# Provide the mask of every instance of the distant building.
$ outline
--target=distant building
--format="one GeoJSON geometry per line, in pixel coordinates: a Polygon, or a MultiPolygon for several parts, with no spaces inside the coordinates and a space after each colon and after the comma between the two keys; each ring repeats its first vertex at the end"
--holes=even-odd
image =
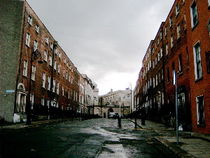
{"type": "Polygon", "coordinates": [[[82,78],[83,82],[84,85],[83,90],[82,92],[84,97],[84,101],[83,105],[81,109],[82,110],[81,113],[86,114],[94,114],[94,106],[97,106],[98,104],[98,95],[99,91],[97,87],[97,84],[92,81],[86,74],[82,74],[82,78]]]}
{"type": "Polygon", "coordinates": [[[132,102],[132,90],[128,88],[125,90],[120,90],[114,91],[111,89],[112,90],[108,93],[99,97],[99,101],[98,114],[103,117],[108,117],[109,112],[115,112],[122,116],[125,115],[129,114],[131,112],[132,102]],[[101,108],[103,109],[100,109],[101,108]]]}

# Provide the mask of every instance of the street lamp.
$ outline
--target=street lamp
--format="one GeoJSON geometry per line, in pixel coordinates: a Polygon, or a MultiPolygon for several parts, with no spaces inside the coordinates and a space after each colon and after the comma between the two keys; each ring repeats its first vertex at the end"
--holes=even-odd
{"type": "MultiPolygon", "coordinates": [[[[29,73],[28,86],[28,91],[26,103],[27,103],[26,106],[26,111],[27,117],[26,124],[29,125],[31,124],[31,103],[30,99],[31,93],[31,86],[32,70],[32,65],[33,67],[32,63],[41,57],[41,53],[36,49],[35,51],[33,47],[32,50],[32,51],[30,59],[30,69],[29,73]]],[[[41,60],[39,60],[38,63],[43,63],[43,61],[41,60]]]]}

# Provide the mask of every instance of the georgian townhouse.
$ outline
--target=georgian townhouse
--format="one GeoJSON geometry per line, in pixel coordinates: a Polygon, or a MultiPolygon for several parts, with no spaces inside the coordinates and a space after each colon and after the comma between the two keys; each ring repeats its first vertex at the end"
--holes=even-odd
{"type": "MultiPolygon", "coordinates": [[[[166,20],[161,26],[162,37],[161,41],[157,38],[160,31],[159,30],[153,42],[154,54],[152,52],[152,70],[154,75],[153,78],[153,88],[156,87],[156,81],[158,78],[157,72],[163,68],[163,79],[162,81],[163,85],[157,91],[161,91],[162,90],[164,98],[161,99],[162,101],[163,109],[162,113],[158,113],[159,118],[164,117],[169,120],[175,120],[175,87],[174,83],[176,79],[177,87],[177,92],[178,114],[179,125],[185,130],[191,130],[203,133],[210,133],[210,92],[210,79],[209,81],[210,73],[210,38],[209,40],[210,32],[210,0],[175,0],[166,20]],[[161,66],[157,66],[158,56],[156,57],[155,53],[159,52],[159,49],[163,49],[163,58],[161,66]],[[160,47],[158,48],[158,43],[162,43],[160,47]]],[[[145,79],[144,74],[137,79],[142,82],[143,92],[139,91],[139,98],[144,98],[144,84],[149,82],[148,78],[145,79]]],[[[153,103],[159,105],[160,98],[159,98],[157,94],[153,103]]],[[[145,70],[147,65],[143,64],[141,70],[145,70]]],[[[140,101],[140,107],[143,106],[145,101],[140,101]]],[[[150,95],[154,94],[156,89],[153,89],[150,95]]],[[[144,57],[143,62],[144,64],[145,59],[144,57]]]]}
{"type": "Polygon", "coordinates": [[[47,118],[58,116],[61,112],[71,115],[75,114],[78,110],[79,104],[79,72],[67,55],[62,49],[36,14],[26,1],[9,1],[5,2],[4,0],[0,2],[0,12],[3,16],[0,20],[1,27],[0,32],[1,37],[0,39],[1,43],[0,56],[1,65],[0,72],[0,117],[7,121],[12,122],[41,118],[47,118]]]}

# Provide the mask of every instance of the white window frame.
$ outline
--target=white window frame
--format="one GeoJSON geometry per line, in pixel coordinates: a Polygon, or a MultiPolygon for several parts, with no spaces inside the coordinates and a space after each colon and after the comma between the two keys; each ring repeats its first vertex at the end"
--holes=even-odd
{"type": "Polygon", "coordinates": [[[34,40],[34,50],[35,52],[38,48],[38,41],[34,40]]]}
{"type": "Polygon", "coordinates": [[[52,56],[50,54],[49,56],[49,65],[52,66],[52,61],[53,63],[52,59],[52,56]]]}
{"type": "Polygon", "coordinates": [[[34,97],[35,99],[34,94],[31,93],[30,96],[31,109],[33,109],[34,103],[34,97]]]}
{"type": "Polygon", "coordinates": [[[48,60],[48,52],[45,50],[43,54],[44,56],[44,61],[47,62],[48,60]]]}
{"type": "Polygon", "coordinates": [[[200,117],[199,113],[199,110],[198,105],[199,107],[199,102],[198,98],[202,97],[203,99],[203,114],[204,124],[205,122],[205,116],[204,103],[204,96],[202,95],[198,96],[196,98],[196,105],[197,119],[197,125],[203,125],[201,124],[200,124],[199,119],[200,121],[199,115],[200,117]]]}
{"type": "Polygon", "coordinates": [[[168,55],[168,44],[166,44],[166,55],[168,55]]]}
{"type": "Polygon", "coordinates": [[[42,87],[45,88],[46,86],[46,73],[43,73],[42,76],[42,87]]]}
{"type": "Polygon", "coordinates": [[[35,25],[35,30],[38,34],[40,32],[40,28],[39,25],[35,25]]]}
{"type": "Polygon", "coordinates": [[[61,69],[61,65],[59,63],[58,68],[58,73],[60,74],[61,69]]]}
{"type": "Polygon", "coordinates": [[[25,42],[26,46],[30,47],[30,33],[26,33],[26,41],[25,42]]]}
{"type": "Polygon", "coordinates": [[[45,104],[45,99],[43,98],[41,98],[41,105],[44,106],[45,104]]]}
{"type": "Polygon", "coordinates": [[[190,7],[190,11],[191,15],[190,13],[191,17],[191,27],[194,28],[198,23],[199,18],[198,17],[198,10],[196,2],[194,1],[190,7]],[[195,23],[193,19],[193,5],[195,5],[195,7],[197,14],[197,22],[195,23]]]}
{"type": "Polygon", "coordinates": [[[57,82],[57,87],[56,92],[59,96],[59,90],[60,84],[61,83],[57,82]]]}
{"type": "Polygon", "coordinates": [[[53,85],[52,92],[56,93],[55,92],[56,86],[56,82],[57,81],[53,80],[53,85]]]}
{"type": "Polygon", "coordinates": [[[173,44],[173,37],[172,35],[170,40],[171,46],[172,49],[174,45],[173,44]]]}
{"type": "Polygon", "coordinates": [[[50,92],[51,88],[51,78],[52,77],[48,76],[48,89],[50,92]]]}
{"type": "Polygon", "coordinates": [[[175,8],[176,12],[176,15],[177,17],[180,11],[179,5],[177,3],[176,5],[176,10],[175,8]]]}
{"type": "Polygon", "coordinates": [[[27,23],[28,22],[32,27],[33,21],[33,19],[31,15],[28,15],[27,23]]]}
{"type": "Polygon", "coordinates": [[[169,26],[172,27],[172,18],[170,16],[169,21],[169,26]]]}
{"type": "Polygon", "coordinates": [[[194,66],[195,80],[201,79],[203,75],[202,64],[201,53],[201,49],[200,42],[198,42],[193,46],[194,56],[194,66]],[[195,53],[197,53],[195,49],[197,48],[195,48],[197,45],[199,45],[199,57],[200,61],[199,59],[201,68],[200,72],[201,70],[201,76],[198,76],[198,65],[197,62],[198,64],[197,58],[197,54],[195,53]]]}
{"type": "Polygon", "coordinates": [[[181,36],[181,27],[179,23],[177,26],[177,38],[178,40],[181,36]]]}
{"type": "Polygon", "coordinates": [[[57,68],[57,63],[58,62],[54,61],[54,70],[58,69],[57,68]]]}
{"type": "Polygon", "coordinates": [[[23,62],[23,76],[27,77],[28,71],[28,62],[29,61],[25,60],[23,62]]]}
{"type": "Polygon", "coordinates": [[[31,80],[35,81],[36,71],[36,66],[32,65],[31,80]]]}
{"type": "Polygon", "coordinates": [[[47,36],[45,39],[45,42],[48,46],[49,42],[49,38],[47,36]]]}

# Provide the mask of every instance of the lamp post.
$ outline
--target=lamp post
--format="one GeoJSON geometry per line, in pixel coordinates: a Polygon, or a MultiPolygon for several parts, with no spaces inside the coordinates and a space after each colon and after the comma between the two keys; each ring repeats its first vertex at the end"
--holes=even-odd
{"type": "MultiPolygon", "coordinates": [[[[27,117],[26,124],[29,125],[31,124],[31,103],[30,99],[31,93],[31,84],[32,72],[32,68],[33,64],[32,66],[33,61],[36,61],[39,57],[40,59],[41,55],[40,52],[36,49],[35,51],[33,47],[32,49],[32,52],[30,58],[30,67],[29,65],[30,69],[29,72],[28,87],[28,92],[26,102],[26,111],[27,117]]],[[[42,63],[42,60],[39,60],[41,61],[37,61],[40,63],[42,63]]]]}

